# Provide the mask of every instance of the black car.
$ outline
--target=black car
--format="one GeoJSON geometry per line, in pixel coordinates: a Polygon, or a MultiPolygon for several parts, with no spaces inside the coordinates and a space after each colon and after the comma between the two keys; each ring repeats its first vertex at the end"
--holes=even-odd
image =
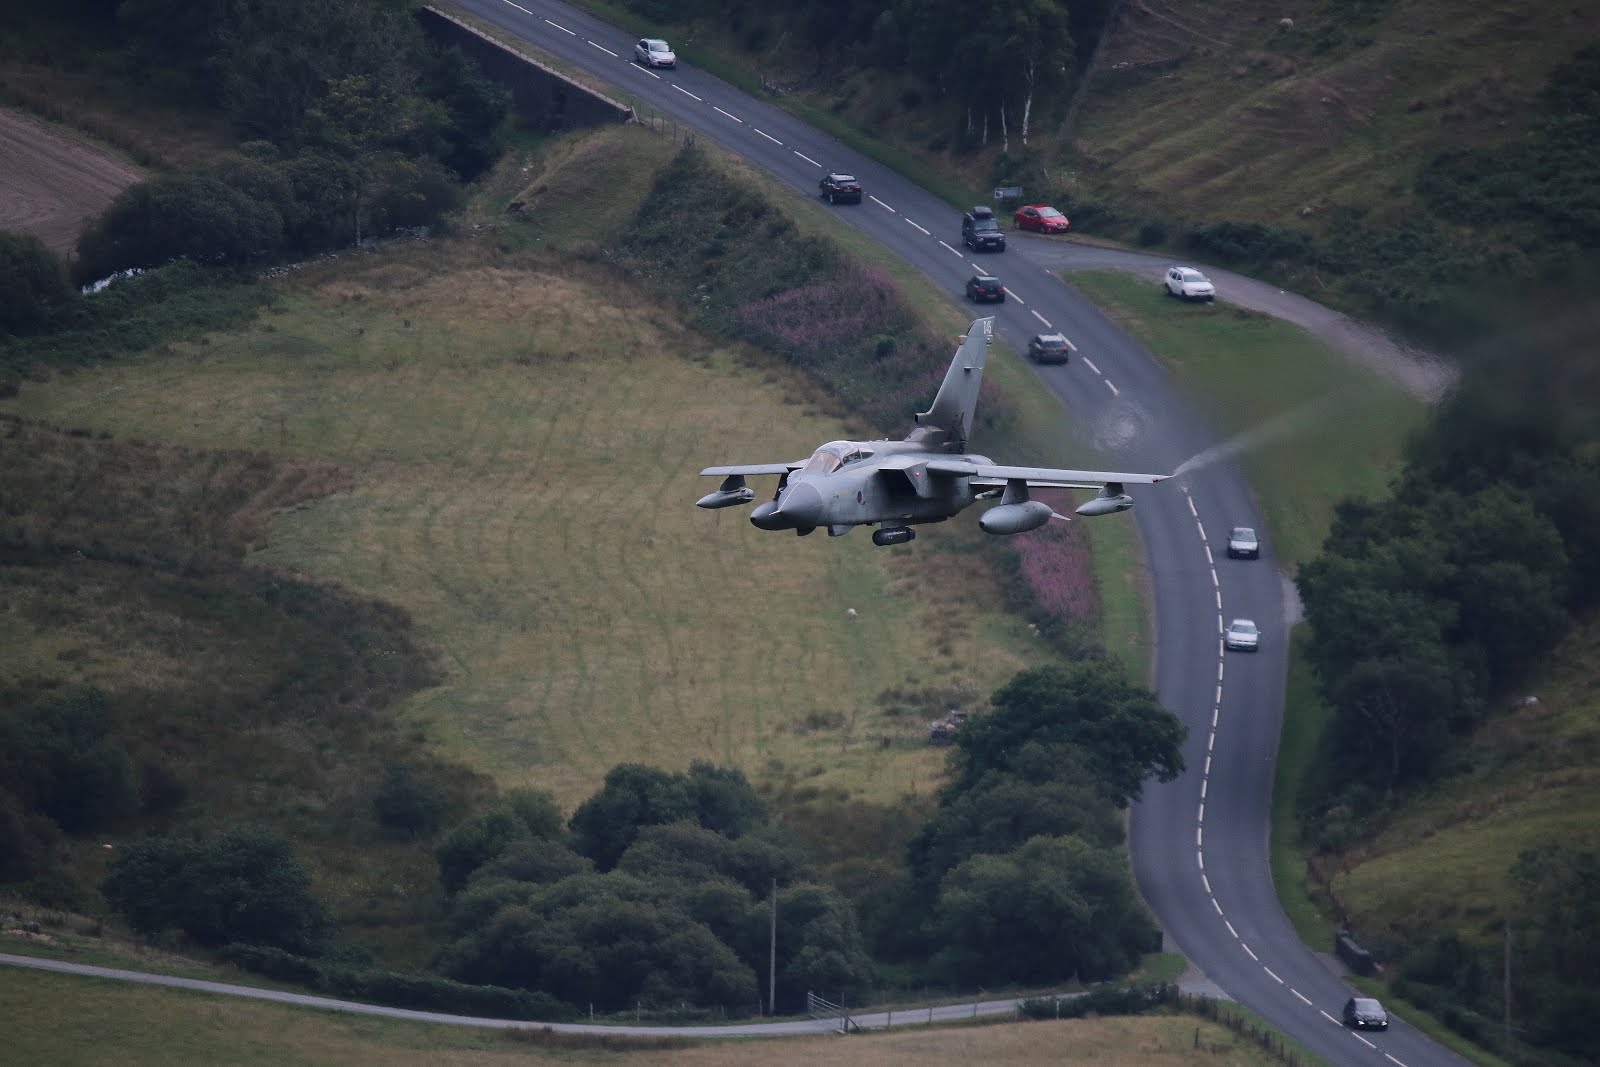
{"type": "Polygon", "coordinates": [[[963,215],[962,234],[963,244],[977,251],[994,251],[1001,252],[1005,250],[1006,238],[993,214],[992,209],[979,204],[963,215]]]}
{"type": "Polygon", "coordinates": [[[819,183],[820,195],[831,203],[853,203],[858,204],[862,201],[863,191],[861,184],[855,176],[839,172],[828,172],[819,183]]]}
{"type": "Polygon", "coordinates": [[[1068,362],[1072,348],[1071,344],[1063,334],[1056,333],[1035,335],[1028,341],[1027,352],[1029,359],[1036,363],[1045,364],[1064,364],[1068,362]]]}
{"type": "Polygon", "coordinates": [[[1378,1000],[1372,998],[1354,997],[1346,1002],[1342,1014],[1344,1024],[1353,1029],[1365,1029],[1388,1030],[1389,1021],[1387,1013],[1378,1000]]]}
{"type": "Polygon", "coordinates": [[[981,274],[972,276],[966,283],[966,294],[969,299],[977,303],[990,302],[1004,302],[1006,298],[1005,290],[1001,282],[997,277],[981,274]]]}

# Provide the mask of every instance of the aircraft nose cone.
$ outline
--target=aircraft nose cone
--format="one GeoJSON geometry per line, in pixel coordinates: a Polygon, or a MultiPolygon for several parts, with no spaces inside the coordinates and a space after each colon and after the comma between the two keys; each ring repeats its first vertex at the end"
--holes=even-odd
{"type": "Polygon", "coordinates": [[[784,518],[790,521],[797,527],[814,527],[821,524],[823,509],[823,499],[817,488],[810,484],[803,482],[790,486],[778,504],[778,510],[784,518]]]}

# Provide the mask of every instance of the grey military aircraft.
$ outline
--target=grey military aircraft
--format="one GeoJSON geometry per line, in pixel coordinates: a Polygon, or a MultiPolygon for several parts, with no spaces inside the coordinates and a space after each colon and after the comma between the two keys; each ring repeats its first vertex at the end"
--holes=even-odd
{"type": "Polygon", "coordinates": [[[989,534],[1010,535],[1037,529],[1058,516],[1047,503],[1030,499],[1030,487],[1095,488],[1099,494],[1076,509],[1078,515],[1093,516],[1125,511],[1135,502],[1124,490],[1125,483],[1154,484],[1169,475],[1112,473],[998,465],[986,457],[965,452],[987,354],[993,338],[993,317],[975,319],[958,348],[930,409],[916,416],[916,425],[902,441],[831,441],[820,446],[809,459],[789,462],[705,467],[701,475],[724,477],[718,490],[697,500],[698,507],[716,509],[753,502],[756,493],[744,481],[750,475],[778,475],[776,496],[754,508],[749,519],[759,530],[793,530],[802,537],[824,527],[831,536],[841,536],[857,525],[879,524],[872,541],[882,547],[914,540],[914,525],[947,520],[978,500],[999,499],[979,517],[979,527],[989,534]]]}

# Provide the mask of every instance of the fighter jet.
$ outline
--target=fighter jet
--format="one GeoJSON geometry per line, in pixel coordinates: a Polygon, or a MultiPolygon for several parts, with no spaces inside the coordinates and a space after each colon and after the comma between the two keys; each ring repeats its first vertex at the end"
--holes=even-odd
{"type": "Polygon", "coordinates": [[[753,509],[749,520],[761,531],[792,530],[802,537],[824,527],[830,536],[841,536],[857,525],[878,524],[872,539],[877,546],[901,545],[915,539],[914,525],[945,521],[978,500],[999,500],[979,517],[979,527],[989,534],[1010,535],[1037,529],[1058,516],[1047,503],[1030,499],[1030,487],[1095,488],[1099,494],[1076,509],[1078,515],[1093,516],[1125,511],[1135,502],[1123,489],[1126,483],[1154,484],[1169,475],[1113,473],[998,465],[983,456],[966,452],[987,353],[993,337],[993,316],[975,320],[962,340],[930,409],[916,415],[916,425],[902,441],[831,441],[820,446],[809,459],[790,462],[706,467],[701,475],[724,477],[718,490],[697,500],[698,507],[716,509],[753,502],[756,493],[744,481],[750,475],[778,475],[776,495],[753,509]]]}

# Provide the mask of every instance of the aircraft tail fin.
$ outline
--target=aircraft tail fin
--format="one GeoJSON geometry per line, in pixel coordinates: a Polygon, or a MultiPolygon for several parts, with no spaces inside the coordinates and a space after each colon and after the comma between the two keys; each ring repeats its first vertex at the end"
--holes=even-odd
{"type": "Polygon", "coordinates": [[[941,386],[929,410],[916,415],[917,426],[908,438],[925,441],[929,446],[955,452],[965,451],[974,416],[988,349],[992,339],[994,318],[990,316],[974,320],[950,364],[941,386]]]}

